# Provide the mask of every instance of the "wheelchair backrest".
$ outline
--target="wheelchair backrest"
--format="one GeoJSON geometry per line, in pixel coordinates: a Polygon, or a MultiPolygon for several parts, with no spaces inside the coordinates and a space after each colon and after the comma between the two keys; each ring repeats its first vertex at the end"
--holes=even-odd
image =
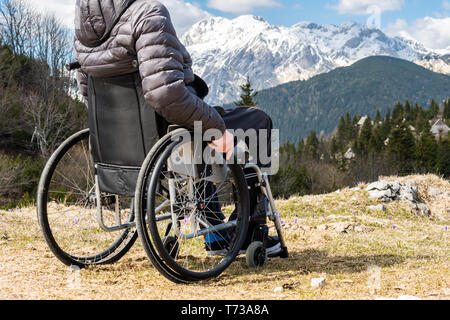
{"type": "Polygon", "coordinates": [[[89,76],[88,85],[89,122],[91,151],[101,191],[124,196],[133,196],[139,171],[142,164],[147,154],[167,129],[167,124],[164,119],[155,113],[154,109],[147,105],[143,94],[141,78],[138,72],[110,78],[96,78],[89,76]]]}

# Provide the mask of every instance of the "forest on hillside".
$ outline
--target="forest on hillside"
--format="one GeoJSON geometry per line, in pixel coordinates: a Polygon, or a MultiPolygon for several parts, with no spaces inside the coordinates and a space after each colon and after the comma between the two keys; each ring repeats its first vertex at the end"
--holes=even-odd
{"type": "Polygon", "coordinates": [[[399,102],[382,117],[379,109],[374,118],[358,115],[351,117],[349,112],[341,116],[337,127],[330,136],[319,136],[312,130],[306,139],[301,139],[297,145],[289,141],[280,148],[280,171],[272,178],[274,194],[279,197],[287,197],[293,194],[313,194],[330,192],[348,186],[353,186],[361,182],[368,182],[377,180],[381,176],[419,174],[433,173],[450,179],[450,138],[447,131],[450,124],[450,98],[441,107],[434,99],[426,110],[418,104],[412,105],[408,100],[404,103],[399,102]]]}
{"type": "Polygon", "coordinates": [[[87,115],[85,105],[76,99],[72,98],[74,83],[69,74],[65,71],[64,66],[72,58],[72,45],[70,33],[54,15],[42,14],[34,10],[22,0],[5,0],[0,3],[0,19],[5,22],[0,25],[0,207],[9,207],[34,201],[38,180],[46,160],[55,148],[70,135],[82,128],[86,127],[87,115]]]}
{"type": "Polygon", "coordinates": [[[289,141],[297,144],[301,138],[306,137],[312,129],[319,134],[323,131],[325,135],[329,135],[335,128],[341,116],[348,112],[353,116],[359,113],[375,117],[377,109],[383,114],[398,101],[404,101],[408,100],[423,106],[429,107],[432,97],[440,104],[448,98],[450,85],[450,76],[433,72],[411,62],[391,57],[379,56],[372,56],[361,60],[348,67],[342,67],[323,74],[318,75],[306,81],[294,81],[272,88],[260,91],[256,99],[258,106],[270,115],[274,121],[274,125],[282,130],[280,135],[282,143],[289,141]]]}

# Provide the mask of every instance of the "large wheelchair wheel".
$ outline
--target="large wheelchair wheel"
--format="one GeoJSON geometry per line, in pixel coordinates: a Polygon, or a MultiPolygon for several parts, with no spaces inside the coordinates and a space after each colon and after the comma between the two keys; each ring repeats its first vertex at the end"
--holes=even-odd
{"type": "Polygon", "coordinates": [[[210,165],[187,164],[182,161],[177,165],[173,162],[186,152],[183,136],[192,134],[184,129],[177,129],[164,137],[157,143],[144,161],[138,180],[135,198],[136,223],[139,237],[148,256],[158,270],[169,279],[175,282],[194,282],[217,277],[234,261],[245,239],[249,220],[249,199],[248,190],[242,167],[236,164],[223,165],[221,174],[216,173],[210,165]],[[233,212],[237,219],[231,221],[227,219],[233,212]]]}
{"type": "Polygon", "coordinates": [[[97,203],[95,188],[95,174],[89,147],[89,130],[86,129],[75,134],[69,138],[56,150],[47,163],[41,176],[38,188],[37,201],[38,220],[45,239],[49,247],[58,259],[68,266],[75,265],[81,267],[89,265],[112,263],[120,259],[132,246],[137,238],[136,228],[126,228],[108,232],[101,228],[98,221],[97,206],[102,206],[102,225],[115,225],[118,215],[123,222],[133,222],[135,217],[133,199],[104,194],[100,195],[101,203],[97,203]]]}

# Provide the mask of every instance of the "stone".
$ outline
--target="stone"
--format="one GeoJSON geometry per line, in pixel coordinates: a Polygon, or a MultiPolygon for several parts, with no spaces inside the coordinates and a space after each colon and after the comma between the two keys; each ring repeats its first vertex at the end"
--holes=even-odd
{"type": "Polygon", "coordinates": [[[410,202],[410,212],[419,216],[429,216],[431,212],[430,211],[426,204],[418,202],[410,202]]]}
{"type": "Polygon", "coordinates": [[[333,223],[329,225],[327,225],[327,229],[332,229],[336,231],[337,232],[347,232],[347,231],[352,224],[353,223],[347,222],[339,222],[337,223],[333,223]]]}
{"type": "MultiPolygon", "coordinates": [[[[430,216],[430,211],[426,204],[420,202],[418,198],[418,186],[416,182],[412,180],[405,183],[401,183],[396,181],[392,182],[382,181],[378,181],[370,184],[366,189],[369,193],[369,198],[379,200],[382,202],[387,202],[401,200],[406,201],[410,206],[410,212],[420,216],[430,216]]],[[[436,188],[434,189],[430,188],[429,193],[430,197],[439,197],[442,193],[442,191],[436,188]]],[[[385,206],[380,205],[378,206],[370,206],[369,210],[385,211],[387,208],[381,209],[385,206]]]]}
{"type": "Polygon", "coordinates": [[[280,293],[284,291],[284,288],[282,287],[276,287],[274,290],[275,293],[280,293]]]}
{"type": "Polygon", "coordinates": [[[377,205],[369,206],[368,209],[374,211],[386,211],[386,207],[382,204],[377,205]]]}
{"type": "Polygon", "coordinates": [[[336,215],[332,214],[328,216],[327,217],[327,218],[334,219],[344,219],[348,218],[348,216],[340,215],[336,215]]]}
{"type": "Polygon", "coordinates": [[[326,279],[324,278],[313,278],[311,281],[311,287],[316,288],[321,288],[325,286],[326,284],[326,279]]]}
{"type": "Polygon", "coordinates": [[[342,283],[346,283],[350,284],[354,282],[354,281],[349,279],[345,279],[340,281],[342,283]]]}
{"type": "Polygon", "coordinates": [[[358,224],[354,226],[354,231],[357,232],[364,232],[364,233],[373,231],[373,229],[369,227],[359,224],[358,224]]]}
{"type": "Polygon", "coordinates": [[[350,231],[361,232],[369,232],[373,231],[373,229],[369,227],[363,225],[359,223],[353,222],[349,222],[346,221],[342,222],[335,222],[327,224],[320,225],[315,228],[320,231],[330,230],[341,233],[346,233],[350,231]]]}
{"type": "Polygon", "coordinates": [[[391,190],[395,193],[398,193],[399,192],[401,187],[401,183],[397,182],[392,182],[390,185],[391,190]]]}
{"type": "Polygon", "coordinates": [[[375,190],[369,191],[369,198],[372,199],[379,199],[383,201],[384,202],[388,202],[392,200],[393,195],[391,189],[381,190],[373,189],[375,190]]]}
{"type": "Polygon", "coordinates": [[[299,284],[299,282],[295,282],[293,283],[287,283],[282,286],[283,289],[286,289],[291,290],[296,288],[299,284]]]}
{"type": "Polygon", "coordinates": [[[389,183],[386,181],[378,181],[373,183],[372,183],[367,186],[366,191],[377,190],[385,190],[389,188],[389,183]]]}
{"type": "Polygon", "coordinates": [[[317,226],[317,230],[322,231],[324,231],[328,229],[330,227],[326,224],[322,225],[317,226]]]}
{"type": "Polygon", "coordinates": [[[399,196],[398,195],[399,200],[407,200],[413,202],[418,200],[417,197],[417,190],[413,188],[410,184],[405,184],[407,185],[403,185],[400,187],[399,196]]]}
{"type": "Polygon", "coordinates": [[[432,187],[431,186],[428,190],[428,195],[433,199],[439,199],[443,197],[444,193],[441,189],[432,187]]]}

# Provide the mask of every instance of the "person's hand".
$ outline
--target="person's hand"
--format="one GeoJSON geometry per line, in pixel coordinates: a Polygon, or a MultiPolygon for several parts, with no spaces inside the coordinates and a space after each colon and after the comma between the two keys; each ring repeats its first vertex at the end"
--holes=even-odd
{"type": "Polygon", "coordinates": [[[232,155],[234,147],[234,138],[233,134],[226,130],[221,138],[213,141],[207,144],[211,147],[211,148],[218,152],[227,154],[226,155],[226,160],[230,159],[232,155]]]}

